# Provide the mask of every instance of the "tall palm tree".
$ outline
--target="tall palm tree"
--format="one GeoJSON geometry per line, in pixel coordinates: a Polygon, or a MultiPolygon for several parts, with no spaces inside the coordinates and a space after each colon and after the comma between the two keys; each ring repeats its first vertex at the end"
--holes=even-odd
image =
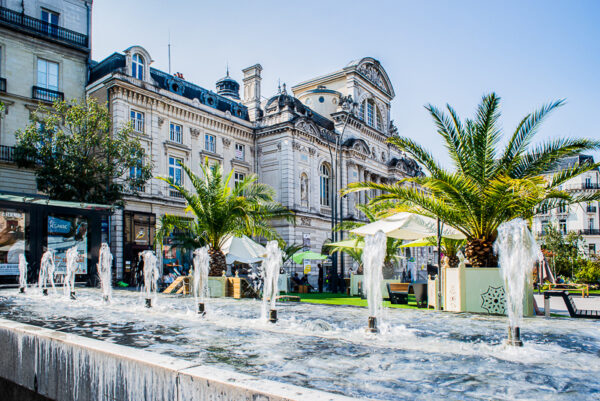
{"type": "MultiPolygon", "coordinates": [[[[391,278],[394,273],[393,264],[399,257],[398,253],[402,244],[402,240],[388,237],[386,245],[386,253],[384,261],[384,278],[391,278]]],[[[330,254],[337,252],[344,252],[349,254],[349,256],[359,263],[359,271],[362,270],[362,249],[343,247],[326,244],[330,254]]],[[[382,216],[378,208],[370,205],[358,204],[355,208],[363,213],[369,222],[373,222],[382,216]]],[[[365,225],[367,223],[356,221],[345,221],[337,225],[334,229],[337,231],[349,231],[365,225]]],[[[359,243],[363,241],[360,237],[350,234],[350,238],[357,239],[359,243]]]]}
{"type": "Polygon", "coordinates": [[[250,175],[234,185],[230,187],[233,171],[226,176],[223,175],[222,168],[218,163],[210,167],[207,160],[201,166],[202,176],[195,175],[188,166],[181,165],[193,188],[193,192],[169,178],[158,177],[168,183],[183,196],[187,203],[186,211],[192,214],[193,218],[165,214],[161,221],[164,229],[161,228],[159,237],[167,235],[176,228],[188,234],[190,242],[199,245],[208,245],[210,258],[210,275],[220,276],[226,267],[226,259],[221,249],[225,241],[230,235],[239,236],[243,235],[263,237],[267,239],[280,239],[277,233],[270,224],[271,219],[285,219],[293,221],[292,213],[274,200],[275,190],[264,183],[257,183],[257,175],[250,175]]]}
{"type": "Polygon", "coordinates": [[[421,215],[439,218],[467,236],[465,255],[474,266],[497,266],[497,259],[493,253],[493,246],[499,225],[516,217],[531,218],[540,207],[555,208],[559,202],[576,203],[600,196],[575,196],[560,190],[559,186],[572,178],[597,167],[598,163],[582,163],[554,174],[549,181],[543,178],[543,174],[556,169],[562,158],[600,148],[600,142],[588,139],[564,138],[544,142],[536,146],[530,146],[540,124],[549,113],[563,104],[562,100],[550,103],[523,118],[503,149],[499,147],[502,136],[502,130],[498,122],[500,115],[499,105],[500,99],[494,92],[483,97],[474,119],[468,119],[462,122],[453,108],[447,104],[447,114],[431,105],[426,106],[434,120],[438,133],[442,138],[453,164],[452,169],[446,169],[437,162],[431,153],[412,139],[405,137],[391,137],[388,141],[417,160],[428,171],[429,176],[402,179],[396,183],[388,185],[367,182],[351,184],[344,192],[378,189],[386,192],[370,201],[375,204],[392,202],[421,215]]]}

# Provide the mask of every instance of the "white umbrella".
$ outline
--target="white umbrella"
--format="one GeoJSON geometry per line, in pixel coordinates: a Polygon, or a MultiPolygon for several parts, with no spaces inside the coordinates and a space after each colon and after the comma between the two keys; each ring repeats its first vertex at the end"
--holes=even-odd
{"type": "Polygon", "coordinates": [[[266,251],[265,247],[246,236],[240,237],[229,237],[225,242],[221,248],[222,252],[226,255],[226,261],[228,265],[234,262],[249,263],[256,263],[262,261],[266,251]]]}
{"type": "MultiPolygon", "coordinates": [[[[402,212],[360,227],[350,231],[360,236],[370,235],[374,235],[377,231],[381,230],[389,237],[406,240],[415,240],[427,237],[437,236],[437,221],[431,218],[407,212],[402,212]]],[[[452,239],[462,239],[466,238],[461,232],[445,224],[441,236],[452,239]]]]}

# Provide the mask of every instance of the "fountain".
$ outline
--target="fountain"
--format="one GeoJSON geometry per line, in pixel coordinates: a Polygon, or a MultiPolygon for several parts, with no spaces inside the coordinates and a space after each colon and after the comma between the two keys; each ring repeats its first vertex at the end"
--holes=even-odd
{"type": "Polygon", "coordinates": [[[99,253],[99,258],[97,266],[98,271],[98,275],[101,287],[104,301],[109,302],[111,298],[112,292],[112,272],[111,272],[113,257],[110,251],[110,249],[107,243],[102,243],[99,253]]]}
{"type": "Polygon", "coordinates": [[[144,261],[143,273],[144,275],[144,290],[146,295],[145,302],[145,306],[149,308],[152,307],[152,300],[156,298],[157,288],[157,282],[159,274],[157,267],[157,258],[153,251],[147,250],[142,253],[142,257],[144,261]]]}
{"type": "Polygon", "coordinates": [[[269,241],[266,246],[266,256],[262,264],[264,280],[263,289],[263,318],[267,318],[267,310],[268,312],[268,321],[275,324],[277,321],[276,298],[278,294],[278,283],[282,259],[282,254],[280,249],[279,249],[277,241],[269,241]]]}
{"type": "Polygon", "coordinates": [[[78,251],[77,246],[68,249],[66,253],[66,274],[64,282],[64,294],[74,300],[76,299],[74,286],[75,282],[75,276],[78,266],[78,261],[79,255],[78,251]]]}
{"type": "Polygon", "coordinates": [[[24,254],[22,253],[20,254],[19,255],[19,262],[18,266],[19,272],[19,289],[20,293],[24,293],[26,291],[27,285],[27,262],[24,254]]]}
{"type": "Polygon", "coordinates": [[[40,267],[38,282],[38,288],[42,290],[43,295],[48,295],[47,281],[50,281],[54,294],[56,292],[54,280],[54,272],[55,268],[54,257],[52,250],[47,250],[42,256],[40,267]]]}
{"type": "Polygon", "coordinates": [[[520,325],[523,315],[523,302],[525,290],[525,286],[531,279],[535,262],[541,259],[541,250],[534,237],[528,228],[527,223],[522,219],[518,218],[502,224],[498,227],[498,237],[494,245],[494,249],[498,255],[501,273],[505,284],[507,313],[509,323],[507,344],[514,346],[522,346],[523,344],[520,338],[520,325]]]}
{"type": "Polygon", "coordinates": [[[378,332],[377,323],[378,317],[380,320],[383,310],[383,299],[381,286],[383,281],[383,277],[382,268],[386,252],[387,239],[385,235],[381,230],[373,235],[367,235],[365,238],[365,243],[362,258],[364,269],[364,276],[363,283],[368,302],[369,313],[368,326],[367,331],[373,333],[378,332]]]}
{"type": "Polygon", "coordinates": [[[208,280],[209,266],[209,262],[210,260],[207,246],[194,250],[193,263],[194,267],[193,276],[193,290],[195,302],[197,305],[197,313],[202,316],[206,315],[205,306],[205,301],[209,296],[208,280]]]}

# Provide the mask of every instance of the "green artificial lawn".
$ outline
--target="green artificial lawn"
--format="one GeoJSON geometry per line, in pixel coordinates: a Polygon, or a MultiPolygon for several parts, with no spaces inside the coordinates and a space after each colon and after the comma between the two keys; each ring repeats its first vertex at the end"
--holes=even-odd
{"type": "MultiPolygon", "coordinates": [[[[285,295],[299,296],[301,298],[301,302],[320,304],[337,305],[354,306],[367,307],[367,299],[362,299],[358,296],[350,296],[345,294],[331,293],[286,293],[285,295]]],[[[384,307],[411,309],[418,309],[416,303],[414,295],[410,294],[408,296],[408,305],[399,304],[393,305],[388,301],[384,301],[384,307]]]]}

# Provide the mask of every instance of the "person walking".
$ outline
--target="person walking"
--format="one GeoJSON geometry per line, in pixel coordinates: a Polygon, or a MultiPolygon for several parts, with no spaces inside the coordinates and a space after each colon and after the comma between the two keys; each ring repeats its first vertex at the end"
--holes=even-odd
{"type": "Polygon", "coordinates": [[[323,292],[324,272],[321,264],[318,264],[318,292],[321,293],[323,292]]]}

